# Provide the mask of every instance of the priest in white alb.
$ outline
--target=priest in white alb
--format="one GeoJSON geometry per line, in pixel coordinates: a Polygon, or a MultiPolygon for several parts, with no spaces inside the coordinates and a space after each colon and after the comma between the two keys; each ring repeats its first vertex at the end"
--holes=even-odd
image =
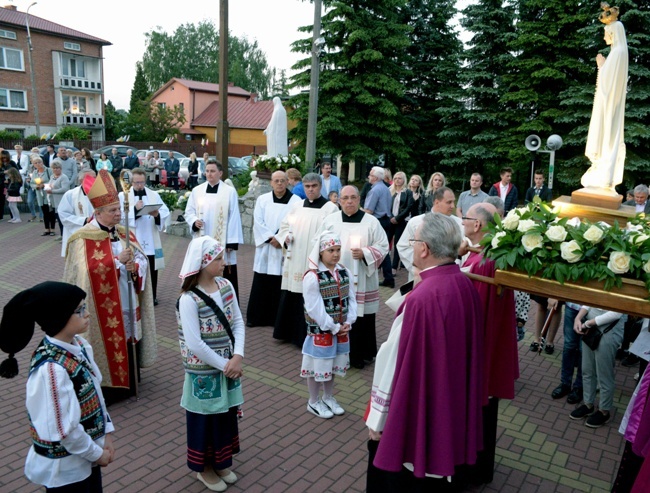
{"type": "Polygon", "coordinates": [[[206,182],[193,188],[183,216],[193,232],[194,237],[205,235],[210,236],[226,246],[225,258],[226,262],[223,277],[229,280],[235,289],[236,295],[239,300],[236,251],[239,244],[243,242],[243,236],[237,191],[222,181],[223,167],[216,159],[209,159],[205,166],[206,182]]]}
{"type": "Polygon", "coordinates": [[[340,202],[343,211],[327,216],[320,228],[332,231],[340,237],[342,247],[340,263],[353,273],[355,286],[357,306],[357,319],[350,332],[350,363],[353,367],[361,369],[365,365],[364,361],[371,362],[377,353],[375,316],[379,308],[379,280],[378,273],[384,258],[388,252],[389,246],[386,234],[378,219],[360,209],[360,194],[355,186],[346,186],[341,189],[340,202]]]}
{"type": "Polygon", "coordinates": [[[247,315],[247,327],[264,326],[274,326],[279,304],[282,279],[282,271],[283,255],[282,246],[275,238],[281,223],[294,204],[303,202],[299,197],[293,194],[287,189],[288,179],[285,171],[277,171],[272,174],[271,181],[272,191],[259,196],[255,204],[253,232],[256,249],[253,268],[254,274],[248,306],[247,315]]]}
{"type": "Polygon", "coordinates": [[[304,176],[302,181],[307,199],[295,204],[282,222],[279,230],[275,237],[279,244],[283,246],[285,255],[282,276],[280,303],[274,329],[273,338],[291,342],[302,348],[306,333],[306,326],[303,303],[302,288],[303,277],[308,268],[308,257],[311,251],[313,239],[318,232],[325,217],[339,211],[338,206],[321,196],[321,177],[314,173],[309,173],[304,176]]]}
{"type": "MultiPolygon", "coordinates": [[[[163,229],[166,220],[170,213],[169,209],[164,203],[157,192],[145,187],[146,179],[146,171],[142,168],[135,168],[132,172],[131,188],[128,199],[130,208],[129,213],[129,225],[147,256],[150,270],[154,305],[158,305],[157,294],[157,288],[158,270],[164,269],[165,265],[160,233],[163,229]],[[145,206],[160,206],[157,210],[146,211],[145,206]]],[[[124,211],[124,192],[119,192],[120,208],[124,211]]]]}
{"type": "Polygon", "coordinates": [[[79,186],[67,191],[63,196],[57,210],[60,220],[63,225],[62,243],[61,256],[65,258],[68,240],[72,234],[89,222],[93,215],[94,209],[84,190],[82,185],[85,178],[89,175],[93,180],[97,174],[89,169],[84,169],[78,173],[77,177],[79,186]]]}

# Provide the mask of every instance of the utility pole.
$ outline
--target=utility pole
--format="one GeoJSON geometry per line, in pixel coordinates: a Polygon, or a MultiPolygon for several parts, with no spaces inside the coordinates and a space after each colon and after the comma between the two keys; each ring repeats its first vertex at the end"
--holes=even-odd
{"type": "Polygon", "coordinates": [[[216,157],[222,164],[227,172],[224,178],[228,177],[229,133],[229,127],[227,115],[228,101],[228,0],[220,0],[220,19],[219,72],[219,119],[217,126],[216,157]]]}
{"type": "Polygon", "coordinates": [[[322,46],[324,42],[320,36],[321,30],[321,16],[322,4],[321,0],[314,0],[314,12],[313,35],[311,58],[311,71],[309,105],[306,150],[306,160],[307,166],[313,168],[315,160],[316,148],[316,136],[318,109],[319,73],[319,58],[322,46]]]}
{"type": "Polygon", "coordinates": [[[35,79],[33,59],[32,53],[33,49],[29,24],[29,10],[38,2],[34,2],[26,9],[26,23],[28,47],[28,55],[30,67],[30,76],[32,91],[32,103],[34,114],[34,118],[36,130],[36,134],[40,137],[41,133],[40,128],[40,121],[38,107],[38,103],[35,79]]]}

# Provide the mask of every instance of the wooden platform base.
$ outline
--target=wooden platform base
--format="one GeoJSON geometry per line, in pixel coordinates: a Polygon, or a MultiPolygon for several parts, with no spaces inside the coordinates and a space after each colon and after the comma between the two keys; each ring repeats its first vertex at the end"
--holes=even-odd
{"type": "Polygon", "coordinates": [[[560,217],[578,217],[581,219],[587,219],[592,222],[604,221],[611,225],[618,221],[619,226],[624,227],[629,219],[635,217],[636,212],[634,207],[621,205],[615,210],[601,206],[577,204],[573,201],[573,197],[566,196],[562,196],[551,203],[558,209],[560,217]]]}
{"type": "Polygon", "coordinates": [[[571,192],[571,203],[578,205],[591,206],[613,210],[618,210],[622,203],[622,196],[618,194],[612,195],[605,193],[598,193],[588,189],[585,188],[571,192]]]}

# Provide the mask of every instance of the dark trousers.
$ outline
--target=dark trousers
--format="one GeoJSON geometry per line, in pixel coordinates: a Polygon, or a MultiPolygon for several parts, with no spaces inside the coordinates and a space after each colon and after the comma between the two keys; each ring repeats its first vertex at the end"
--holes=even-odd
{"type": "MultiPolygon", "coordinates": [[[[6,201],[4,193],[4,188],[0,189],[0,220],[4,218],[5,203],[6,201]]],[[[4,175],[0,177],[0,179],[4,180],[4,175]]]]}
{"type": "Polygon", "coordinates": [[[169,173],[167,179],[168,183],[167,184],[169,188],[173,188],[174,190],[178,190],[179,188],[178,176],[170,176],[169,173]]]}
{"type": "Polygon", "coordinates": [[[63,235],[63,225],[61,220],[58,214],[58,213],[55,212],[55,217],[58,223],[60,228],[60,233],[62,237],[63,235]]]}
{"type": "Polygon", "coordinates": [[[43,212],[45,229],[54,231],[56,224],[56,220],[55,213],[54,209],[47,204],[43,204],[42,207],[43,212]]]}
{"type": "Polygon", "coordinates": [[[153,298],[156,299],[157,297],[157,288],[158,274],[155,268],[155,255],[147,255],[149,265],[149,269],[151,278],[153,298]]]}
{"type": "Polygon", "coordinates": [[[393,225],[393,229],[394,233],[393,238],[393,250],[392,269],[398,269],[400,263],[400,259],[399,254],[397,248],[397,244],[402,236],[405,230],[407,223],[406,221],[402,221],[396,225],[393,225]]]}
{"type": "Polygon", "coordinates": [[[624,451],[622,456],[618,473],[612,488],[612,493],[629,493],[632,489],[632,488],[645,459],[635,454],[632,449],[632,442],[626,441],[624,451]]]}
{"type": "Polygon", "coordinates": [[[487,405],[482,407],[483,429],[483,449],[478,453],[476,464],[468,468],[470,481],[474,484],[490,483],[493,479],[495,464],[495,458],[497,431],[498,413],[498,405],[499,399],[495,397],[490,397],[487,405]]]}
{"type": "Polygon", "coordinates": [[[352,365],[363,363],[363,361],[371,361],[376,356],[377,352],[375,314],[367,314],[362,317],[358,317],[350,332],[350,361],[352,365]]]}
{"type": "MultiPolygon", "coordinates": [[[[384,281],[389,283],[394,282],[394,277],[392,271],[390,254],[388,252],[381,265],[384,281]]],[[[392,238],[393,234],[393,229],[388,216],[378,219],[388,238],[389,246],[390,249],[390,242],[392,238]]]]}
{"type": "Polygon", "coordinates": [[[92,472],[90,476],[82,481],[58,487],[50,488],[46,487],[46,493],[103,493],[102,485],[101,466],[96,466],[91,469],[92,472]]]}

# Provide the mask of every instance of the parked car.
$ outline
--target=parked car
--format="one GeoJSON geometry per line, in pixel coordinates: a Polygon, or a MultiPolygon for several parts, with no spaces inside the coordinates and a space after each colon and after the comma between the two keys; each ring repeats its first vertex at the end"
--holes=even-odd
{"type": "Polygon", "coordinates": [[[236,157],[228,157],[228,173],[230,177],[238,176],[246,171],[248,167],[247,163],[240,158],[236,157]]]}
{"type": "Polygon", "coordinates": [[[249,167],[251,166],[251,161],[254,162],[256,157],[256,156],[249,155],[241,157],[243,158],[240,159],[249,167]]]}
{"type": "Polygon", "coordinates": [[[109,145],[93,151],[93,158],[97,161],[100,157],[101,153],[105,153],[109,157],[111,156],[113,148],[116,148],[120,157],[125,158],[127,154],[127,150],[131,149],[134,153],[138,152],[136,148],[128,145],[117,144],[115,145],[109,145]]]}
{"type": "MultiPolygon", "coordinates": [[[[139,160],[140,164],[144,160],[149,152],[159,152],[160,158],[164,160],[168,159],[169,155],[169,150],[153,149],[144,149],[140,150],[134,151],[139,160]]],[[[188,157],[177,151],[173,151],[176,158],[180,160],[188,157]]]]}
{"type": "MultiPolygon", "coordinates": [[[[73,146],[69,146],[53,145],[55,153],[57,153],[59,147],[64,147],[64,148],[72,150],[74,152],[78,151],[79,149],[73,146]]],[[[41,155],[44,155],[47,151],[47,145],[39,145],[41,146],[37,146],[41,155]]]]}

